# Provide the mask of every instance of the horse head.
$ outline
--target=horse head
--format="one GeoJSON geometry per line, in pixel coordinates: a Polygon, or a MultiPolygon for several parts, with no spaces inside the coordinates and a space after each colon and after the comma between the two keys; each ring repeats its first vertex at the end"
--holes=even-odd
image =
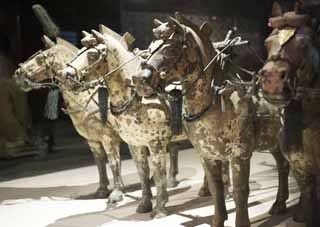
{"type": "Polygon", "coordinates": [[[43,41],[45,49],[37,52],[31,56],[23,63],[19,64],[19,68],[15,72],[14,77],[17,83],[23,90],[28,91],[32,89],[41,88],[47,86],[55,86],[60,80],[58,71],[66,67],[67,62],[71,60],[75,55],[78,50],[75,46],[60,38],[57,38],[57,43],[54,42],[47,37],[43,36],[43,41]]]}

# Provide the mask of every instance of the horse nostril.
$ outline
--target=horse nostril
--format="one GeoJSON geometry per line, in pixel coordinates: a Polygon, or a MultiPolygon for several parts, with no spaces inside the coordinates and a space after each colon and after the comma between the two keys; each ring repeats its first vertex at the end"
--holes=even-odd
{"type": "Polygon", "coordinates": [[[285,80],[286,76],[286,72],[282,71],[284,72],[281,72],[280,76],[281,80],[285,80]]]}

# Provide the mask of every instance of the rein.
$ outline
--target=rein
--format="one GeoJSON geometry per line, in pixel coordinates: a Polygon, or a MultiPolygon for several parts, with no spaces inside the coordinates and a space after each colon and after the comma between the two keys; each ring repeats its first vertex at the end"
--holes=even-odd
{"type": "MultiPolygon", "coordinates": [[[[242,41],[241,37],[236,37],[230,40],[231,32],[229,32],[226,37],[226,39],[222,42],[217,43],[216,46],[213,42],[213,46],[217,53],[208,63],[204,68],[203,66],[199,75],[191,84],[188,89],[177,97],[172,97],[168,92],[164,91],[160,91],[156,88],[158,96],[163,96],[170,99],[176,99],[182,96],[186,96],[193,88],[197,81],[202,78],[204,74],[210,67],[229,47],[234,46],[238,46],[243,45],[249,43],[246,41],[242,41]],[[218,49],[218,47],[223,49],[220,52],[218,49]]],[[[255,83],[256,73],[245,69],[239,66],[237,66],[240,70],[252,76],[253,78],[252,82],[247,83],[242,81],[238,82],[226,81],[227,83],[226,87],[221,87],[217,88],[217,90],[215,94],[215,98],[223,92],[225,88],[231,85],[236,86],[253,86],[254,88],[255,83]]],[[[184,114],[183,117],[187,122],[191,122],[196,120],[200,118],[210,109],[212,105],[210,104],[197,114],[191,115],[184,114]]],[[[184,80],[177,83],[177,82],[171,83],[174,85],[181,85],[186,79],[185,77],[184,80]]],[[[159,48],[167,42],[163,42],[149,57],[150,58],[159,48]]],[[[223,99],[221,102],[223,113],[225,108],[223,99]]],[[[182,45],[187,41],[184,39],[182,45]]],[[[184,38],[187,36],[184,34],[184,38]]],[[[257,58],[261,61],[261,58],[257,58]]],[[[230,62],[232,60],[227,60],[230,62]]],[[[221,59],[224,60],[224,58],[221,59]]]]}
{"type": "Polygon", "coordinates": [[[100,77],[94,80],[87,82],[81,83],[83,82],[77,81],[82,84],[85,89],[86,89],[97,86],[98,85],[104,84],[105,81],[104,80],[108,78],[114,73],[118,71],[129,63],[147,52],[149,51],[147,50],[143,50],[131,58],[121,64],[117,67],[100,77]]]}

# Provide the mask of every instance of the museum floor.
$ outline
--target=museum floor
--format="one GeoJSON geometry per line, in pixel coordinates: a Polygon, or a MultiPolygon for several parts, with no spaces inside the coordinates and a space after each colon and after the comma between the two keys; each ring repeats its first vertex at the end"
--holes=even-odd
{"type": "MultiPolygon", "coordinates": [[[[0,217],[1,227],[84,227],[123,227],[166,226],[204,227],[209,225],[214,210],[209,197],[199,198],[197,193],[202,181],[203,174],[197,154],[191,149],[180,151],[180,173],[178,177],[180,183],[177,188],[169,189],[170,199],[168,206],[171,215],[167,217],[153,220],[149,218],[149,214],[136,214],[135,210],[140,193],[137,174],[132,160],[124,160],[122,169],[127,190],[123,202],[108,208],[105,199],[88,199],[97,186],[97,170],[87,149],[79,138],[65,140],[62,146],[56,148],[57,152],[48,156],[48,160],[29,160],[12,162],[6,165],[1,161],[0,166],[0,217]]],[[[275,198],[277,187],[277,172],[271,155],[265,152],[256,152],[253,156],[251,168],[249,209],[252,226],[266,227],[271,226],[286,227],[304,226],[291,221],[290,216],[299,195],[294,179],[290,176],[290,198],[288,202],[290,209],[288,213],[281,216],[271,217],[267,212],[275,198]]],[[[235,215],[234,204],[232,200],[228,198],[227,203],[229,218],[226,222],[226,226],[233,226],[235,215]]]]}

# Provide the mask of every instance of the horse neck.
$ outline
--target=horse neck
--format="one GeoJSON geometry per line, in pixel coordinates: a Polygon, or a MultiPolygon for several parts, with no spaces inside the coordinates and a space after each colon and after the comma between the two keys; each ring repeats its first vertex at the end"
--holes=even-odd
{"type": "MultiPolygon", "coordinates": [[[[55,51],[55,58],[53,63],[52,66],[53,67],[57,69],[63,69],[67,67],[67,63],[71,61],[76,55],[76,53],[69,49],[63,46],[59,45],[57,45],[55,51]]],[[[73,109],[81,107],[79,105],[81,102],[83,95],[79,95],[74,93],[63,86],[63,82],[61,85],[60,83],[60,91],[66,104],[67,104],[68,108],[73,109]]],[[[75,117],[75,114],[70,114],[74,117],[75,117]]]]}
{"type": "Polygon", "coordinates": [[[199,113],[212,104],[213,100],[214,89],[211,84],[212,80],[213,72],[213,66],[210,66],[206,72],[203,72],[203,68],[209,63],[214,52],[213,48],[209,46],[205,45],[205,41],[200,38],[194,31],[190,30],[199,46],[199,53],[197,67],[193,72],[186,76],[188,78],[197,78],[202,77],[195,82],[188,82],[183,84],[184,89],[187,93],[184,100],[184,104],[185,110],[187,114],[191,115],[199,113]]]}
{"type": "MultiPolygon", "coordinates": [[[[134,92],[130,84],[132,84],[132,76],[137,68],[140,64],[140,61],[138,59],[134,59],[120,68],[120,69],[113,73],[107,80],[107,85],[111,104],[115,106],[121,106],[125,104],[130,98],[134,92]]],[[[123,47],[119,42],[114,41],[108,49],[109,49],[108,60],[107,59],[109,72],[110,72],[129,60],[135,56],[123,47]]]]}
{"type": "Polygon", "coordinates": [[[97,110],[98,108],[97,104],[92,100],[96,97],[96,93],[97,89],[92,89],[78,93],[75,93],[69,90],[65,89],[61,89],[61,91],[66,107],[67,111],[69,111],[69,115],[75,120],[81,118],[85,112],[89,112],[91,113],[97,110]]]}
{"type": "MultiPolygon", "coordinates": [[[[208,107],[213,102],[213,98],[214,88],[212,88],[211,83],[211,82],[208,78],[208,76],[204,76],[204,77],[197,80],[194,84],[190,85],[187,84],[183,85],[183,89],[187,92],[184,99],[184,104],[185,112],[190,115],[193,115],[199,113],[208,107]]],[[[201,76],[201,73],[202,72],[198,71],[193,74],[188,76],[194,76],[194,78],[199,78],[197,77],[201,76]]]]}

